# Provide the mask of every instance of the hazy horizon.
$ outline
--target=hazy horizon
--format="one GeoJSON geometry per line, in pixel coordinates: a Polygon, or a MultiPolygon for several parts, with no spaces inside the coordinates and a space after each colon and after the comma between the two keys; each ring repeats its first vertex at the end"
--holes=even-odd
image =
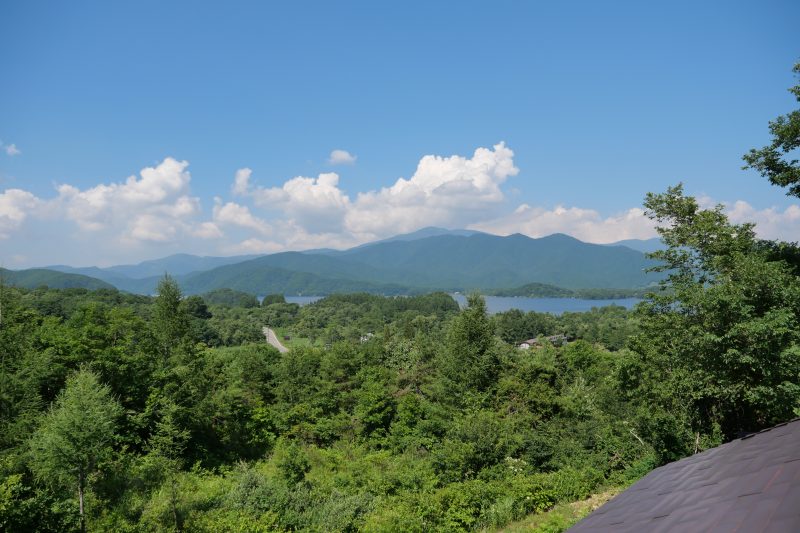
{"type": "MultiPolygon", "coordinates": [[[[74,268],[88,268],[92,267],[105,268],[117,266],[123,266],[136,265],[182,255],[189,256],[214,258],[215,257],[242,257],[270,255],[272,253],[295,252],[307,252],[317,250],[331,249],[338,251],[344,251],[355,247],[345,247],[343,248],[310,248],[291,250],[284,250],[277,252],[269,252],[262,254],[240,254],[236,253],[216,255],[206,254],[201,253],[191,254],[184,252],[176,252],[171,254],[146,257],[133,263],[110,263],[101,261],[97,263],[85,264],[78,264],[56,263],[30,265],[18,267],[14,269],[45,268],[52,266],[66,266],[74,268]]],[[[625,241],[633,241],[645,243],[649,241],[658,240],[657,236],[646,239],[625,239],[608,243],[594,243],[587,241],[581,241],[589,244],[608,245],[625,245],[625,241]]],[[[429,226],[416,231],[435,228],[450,231],[458,231],[464,228],[440,228],[429,226]]],[[[496,234],[489,232],[482,232],[491,235],[501,237],[507,237],[513,234],[496,234]]],[[[533,238],[542,238],[564,233],[554,233],[533,238]]],[[[383,241],[385,239],[376,240],[361,244],[370,244],[383,241]]],[[[393,237],[407,235],[405,234],[397,234],[399,235],[387,237],[387,239],[392,239],[393,237]]],[[[578,238],[571,235],[565,234],[569,237],[578,238]]],[[[0,267],[5,267],[1,263],[0,267]]]]}

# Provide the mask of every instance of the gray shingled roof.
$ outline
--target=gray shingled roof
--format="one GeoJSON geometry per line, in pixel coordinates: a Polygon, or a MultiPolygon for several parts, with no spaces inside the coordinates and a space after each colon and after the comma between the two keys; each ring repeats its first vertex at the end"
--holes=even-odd
{"type": "Polygon", "coordinates": [[[800,418],[747,436],[656,469],[589,515],[570,529],[570,533],[589,532],[740,532],[800,532],[800,418]]]}

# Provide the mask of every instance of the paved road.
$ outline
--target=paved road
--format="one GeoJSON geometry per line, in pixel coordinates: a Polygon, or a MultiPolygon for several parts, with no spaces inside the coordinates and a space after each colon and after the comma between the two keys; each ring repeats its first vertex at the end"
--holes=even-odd
{"type": "Polygon", "coordinates": [[[266,338],[267,342],[279,350],[280,353],[284,353],[288,352],[288,348],[281,344],[274,331],[269,328],[265,326],[262,331],[266,338]]]}

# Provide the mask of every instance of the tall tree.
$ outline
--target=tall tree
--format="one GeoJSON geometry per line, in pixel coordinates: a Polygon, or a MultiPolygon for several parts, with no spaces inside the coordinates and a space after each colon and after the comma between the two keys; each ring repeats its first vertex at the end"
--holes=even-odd
{"type": "MultiPolygon", "coordinates": [[[[676,186],[661,194],[648,194],[645,204],[648,216],[658,223],[658,231],[668,248],[651,255],[663,263],[658,269],[669,274],[663,284],[667,290],[655,295],[640,308],[641,332],[631,345],[639,360],[636,378],[630,382],[646,399],[651,413],[659,413],[672,421],[658,424],[674,436],[676,427],[683,427],[685,436],[728,439],[743,431],[757,430],[791,418],[800,410],[800,280],[784,261],[774,259],[759,243],[750,224],[737,225],[729,223],[720,206],[706,210],[700,209],[694,198],[683,195],[682,186],[676,186]]],[[[670,444],[678,455],[691,449],[691,442],[670,444]]],[[[664,459],[671,459],[670,450],[664,450],[664,459]]]]}
{"type": "Polygon", "coordinates": [[[161,409],[161,418],[156,424],[156,430],[149,440],[149,447],[151,454],[148,458],[159,465],[168,485],[168,499],[176,531],[183,531],[183,520],[179,508],[179,498],[178,475],[183,464],[182,456],[190,437],[189,431],[181,428],[177,420],[178,408],[175,404],[166,403],[161,409]]]}
{"type": "Polygon", "coordinates": [[[499,370],[497,352],[495,348],[493,326],[488,316],[484,299],[479,294],[472,294],[467,297],[468,305],[452,322],[448,331],[445,351],[441,366],[444,373],[450,380],[466,388],[484,390],[494,383],[499,370]]]}
{"type": "Polygon", "coordinates": [[[158,285],[153,314],[153,323],[154,333],[158,341],[165,367],[167,361],[174,350],[187,335],[189,327],[189,320],[187,310],[181,305],[182,293],[176,280],[166,273],[158,285]]]}
{"type": "MultiPolygon", "coordinates": [[[[800,109],[778,117],[769,123],[769,127],[772,137],[772,143],[760,149],[752,149],[743,158],[747,164],[744,168],[752,168],[756,170],[769,180],[772,184],[788,188],[787,195],[800,196],[800,162],[796,159],[786,159],[789,155],[800,147],[800,109]]],[[[800,83],[788,89],[800,103],[800,83]]],[[[792,68],[796,75],[800,75],[800,62],[792,68]]]]}
{"type": "Polygon", "coordinates": [[[122,409],[112,396],[109,388],[101,383],[97,375],[85,367],[69,377],[65,388],[44,418],[42,423],[31,439],[31,466],[38,479],[67,487],[76,487],[78,493],[81,530],[85,532],[84,495],[89,477],[96,469],[98,462],[110,451],[115,432],[117,418],[121,415],[122,409]]]}

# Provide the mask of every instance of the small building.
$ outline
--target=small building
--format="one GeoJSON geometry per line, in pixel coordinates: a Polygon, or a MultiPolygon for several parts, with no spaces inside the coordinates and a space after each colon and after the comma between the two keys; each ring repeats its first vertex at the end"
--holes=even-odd
{"type": "Polygon", "coordinates": [[[565,345],[568,341],[568,336],[561,334],[555,334],[544,338],[540,337],[526,340],[519,344],[517,348],[524,350],[532,348],[539,348],[543,347],[543,339],[550,343],[553,346],[559,347],[565,345]]]}
{"type": "Polygon", "coordinates": [[[534,346],[538,346],[540,344],[539,339],[528,339],[519,344],[518,347],[520,349],[525,350],[529,349],[534,346]]]}

